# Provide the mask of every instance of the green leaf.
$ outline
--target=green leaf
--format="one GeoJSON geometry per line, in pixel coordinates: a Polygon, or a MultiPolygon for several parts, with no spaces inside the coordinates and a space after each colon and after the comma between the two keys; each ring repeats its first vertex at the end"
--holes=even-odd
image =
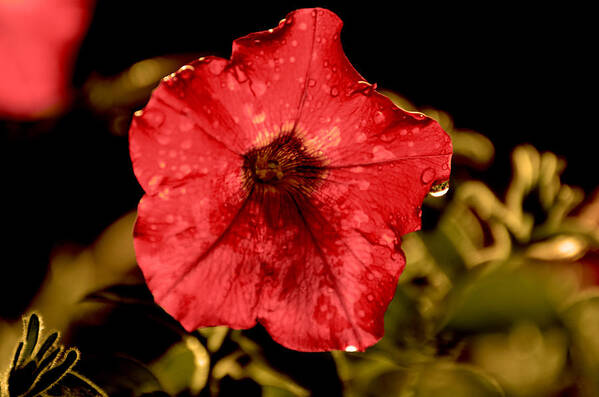
{"type": "Polygon", "coordinates": [[[579,369],[582,376],[579,383],[582,389],[587,391],[588,395],[599,395],[599,357],[599,340],[596,335],[599,335],[599,289],[588,291],[569,303],[567,307],[563,310],[562,315],[564,322],[569,330],[572,341],[571,350],[571,358],[579,369]]]}
{"type": "Polygon", "coordinates": [[[154,306],[154,301],[150,292],[144,284],[126,285],[115,285],[90,293],[83,298],[83,301],[93,301],[111,304],[150,305],[154,306]]]}
{"type": "Polygon", "coordinates": [[[47,337],[35,356],[35,360],[38,361],[42,360],[42,359],[47,351],[53,346],[57,340],[59,335],[58,332],[54,332],[47,337]]]}
{"type": "Polygon", "coordinates": [[[47,395],[52,396],[86,397],[108,397],[108,395],[92,382],[83,376],[73,371],[71,371],[64,376],[59,382],[46,392],[47,395]]]}
{"type": "Polygon", "coordinates": [[[27,330],[24,347],[20,362],[22,363],[30,358],[36,346],[39,334],[39,328],[40,324],[38,316],[34,313],[30,315],[28,322],[27,330]]]}
{"type": "Polygon", "coordinates": [[[446,327],[453,329],[466,332],[484,331],[499,328],[505,328],[521,321],[532,321],[542,326],[550,324],[557,319],[556,310],[552,301],[546,279],[534,272],[521,268],[515,271],[502,269],[480,275],[474,275],[452,290],[449,301],[449,308],[446,320],[446,327]]]}
{"type": "Polygon", "coordinates": [[[27,397],[32,397],[37,395],[50,388],[55,384],[72,368],[79,358],[79,355],[77,351],[72,349],[67,352],[65,357],[62,362],[42,374],[35,383],[33,388],[28,391],[25,395],[27,397]]]}
{"type": "Polygon", "coordinates": [[[480,371],[465,365],[446,363],[448,364],[438,364],[424,368],[420,373],[415,388],[415,397],[503,397],[504,393],[498,383],[491,377],[480,371]]]}
{"type": "Polygon", "coordinates": [[[150,369],[143,363],[129,356],[118,354],[120,355],[100,356],[93,357],[86,355],[86,359],[81,361],[80,365],[80,369],[83,374],[91,379],[109,396],[118,395],[135,396],[139,396],[145,393],[150,393],[163,390],[159,381],[150,369]]]}
{"type": "Polygon", "coordinates": [[[207,383],[210,366],[210,356],[202,344],[195,338],[191,336],[184,336],[182,341],[172,346],[169,350],[150,366],[152,371],[160,381],[165,391],[172,395],[188,390],[194,395],[200,392],[207,383]]]}

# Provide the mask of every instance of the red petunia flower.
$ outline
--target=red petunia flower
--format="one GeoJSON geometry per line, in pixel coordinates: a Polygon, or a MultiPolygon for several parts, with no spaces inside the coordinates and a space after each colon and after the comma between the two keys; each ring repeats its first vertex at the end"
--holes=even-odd
{"type": "Polygon", "coordinates": [[[206,326],[224,325],[242,330],[260,322],[278,343],[298,351],[363,350],[383,337],[383,315],[394,293],[406,260],[400,249],[400,236],[420,228],[421,204],[432,185],[450,178],[451,140],[436,122],[418,113],[408,113],[396,107],[356,72],[345,56],[339,39],[342,22],[334,13],[321,9],[303,9],[291,13],[275,28],[234,40],[231,60],[209,57],[195,61],[162,81],[144,110],[137,113],[130,128],[130,151],[135,173],[146,194],[140,202],[135,232],[135,247],[138,261],[156,301],[188,330],[206,326]]]}
{"type": "Polygon", "coordinates": [[[72,66],[76,52],[91,17],[94,0],[0,0],[0,118],[30,119],[57,110],[68,101],[70,93],[70,82],[72,66]]]}

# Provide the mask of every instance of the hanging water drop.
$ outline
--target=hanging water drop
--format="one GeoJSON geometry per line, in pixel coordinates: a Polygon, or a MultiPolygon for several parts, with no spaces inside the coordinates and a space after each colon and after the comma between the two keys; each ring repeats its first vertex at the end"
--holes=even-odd
{"type": "Polygon", "coordinates": [[[448,192],[449,188],[449,181],[445,181],[440,183],[434,184],[431,188],[429,192],[429,195],[433,197],[440,197],[444,195],[448,192]]]}
{"type": "Polygon", "coordinates": [[[193,73],[195,69],[192,65],[184,65],[177,72],[179,76],[183,79],[189,79],[193,77],[193,73]]]}

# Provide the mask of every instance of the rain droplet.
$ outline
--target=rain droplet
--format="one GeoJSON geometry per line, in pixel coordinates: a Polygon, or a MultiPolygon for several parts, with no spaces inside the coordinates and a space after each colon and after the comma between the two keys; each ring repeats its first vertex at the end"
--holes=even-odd
{"type": "Polygon", "coordinates": [[[187,80],[193,77],[193,71],[196,69],[191,65],[183,65],[178,71],[178,75],[182,78],[187,80]]]}
{"type": "Polygon", "coordinates": [[[440,197],[444,195],[448,192],[449,188],[449,181],[446,181],[432,185],[430,190],[429,195],[433,197],[440,197]]]}
{"type": "Polygon", "coordinates": [[[332,87],[330,91],[330,95],[333,97],[337,97],[339,95],[339,91],[337,87],[333,86],[335,87],[332,87]]]}
{"type": "Polygon", "coordinates": [[[423,184],[427,184],[431,182],[434,178],[436,174],[434,170],[434,169],[429,167],[424,170],[421,175],[421,180],[423,184]]]}
{"type": "Polygon", "coordinates": [[[152,126],[156,128],[161,126],[164,122],[165,118],[164,114],[160,111],[156,109],[146,110],[144,117],[145,121],[152,126]]]}
{"type": "Polygon", "coordinates": [[[246,74],[240,65],[236,65],[233,69],[235,78],[239,83],[242,83],[248,80],[248,78],[246,74]]]}
{"type": "MultiPolygon", "coordinates": [[[[386,143],[389,143],[395,140],[397,136],[394,132],[386,132],[388,133],[384,133],[379,136],[380,140],[386,143]]],[[[393,162],[391,165],[393,166],[393,162]]]]}
{"type": "Polygon", "coordinates": [[[377,111],[374,115],[374,120],[376,124],[380,124],[384,122],[386,118],[383,112],[379,111],[377,111]]]}
{"type": "Polygon", "coordinates": [[[372,294],[368,294],[367,296],[367,300],[371,302],[374,301],[374,295],[372,294]]]}
{"type": "Polygon", "coordinates": [[[255,82],[253,81],[249,84],[251,84],[251,88],[254,93],[256,96],[260,96],[264,94],[266,90],[266,84],[257,81],[255,82]]]}
{"type": "Polygon", "coordinates": [[[345,348],[346,353],[347,352],[357,352],[357,350],[358,350],[356,346],[350,345],[345,348]]]}
{"type": "Polygon", "coordinates": [[[316,81],[313,79],[309,79],[308,85],[310,86],[308,87],[314,87],[316,85],[316,81]]]}
{"type": "Polygon", "coordinates": [[[223,71],[226,65],[226,63],[224,62],[210,62],[208,66],[208,70],[213,74],[216,75],[220,75],[223,71]]]}
{"type": "Polygon", "coordinates": [[[354,87],[350,88],[348,92],[348,96],[350,96],[354,94],[359,93],[366,96],[371,96],[374,91],[375,91],[377,87],[377,83],[371,84],[365,81],[359,81],[354,87]]]}

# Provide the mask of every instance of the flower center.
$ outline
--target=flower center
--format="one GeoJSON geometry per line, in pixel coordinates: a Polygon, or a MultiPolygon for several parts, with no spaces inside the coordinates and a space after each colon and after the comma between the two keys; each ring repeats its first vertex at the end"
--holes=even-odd
{"type": "Polygon", "coordinates": [[[276,159],[268,159],[263,156],[259,156],[257,159],[254,170],[254,175],[260,182],[264,183],[268,183],[277,180],[283,179],[284,175],[281,167],[279,163],[276,159]]]}
{"type": "Polygon", "coordinates": [[[324,173],[324,161],[308,151],[299,138],[290,133],[281,135],[265,146],[254,148],[244,155],[244,163],[243,168],[246,187],[251,190],[255,189],[261,192],[268,192],[279,191],[291,193],[300,192],[309,193],[318,185],[324,173]]]}

